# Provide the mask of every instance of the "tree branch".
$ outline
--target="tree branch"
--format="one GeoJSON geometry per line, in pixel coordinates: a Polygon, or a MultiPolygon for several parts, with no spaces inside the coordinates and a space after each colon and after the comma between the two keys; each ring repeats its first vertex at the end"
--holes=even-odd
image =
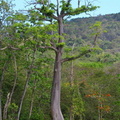
{"type": "Polygon", "coordinates": [[[61,61],[62,63],[65,62],[77,59],[85,55],[86,54],[91,52],[93,50],[90,49],[86,51],[84,51],[84,52],[79,54],[79,55],[66,58],[62,59],[61,61]]]}
{"type": "Polygon", "coordinates": [[[78,0],[78,9],[80,6],[80,0],[78,0]]]}
{"type": "Polygon", "coordinates": [[[97,39],[98,38],[98,34],[96,34],[94,39],[94,43],[93,43],[95,47],[97,39]]]}
{"type": "Polygon", "coordinates": [[[0,50],[4,50],[8,48],[7,46],[5,47],[0,49],[0,50]]]}
{"type": "Polygon", "coordinates": [[[57,51],[57,49],[55,47],[51,46],[37,46],[37,47],[45,49],[51,49],[55,51],[56,53],[57,51]]]}
{"type": "Polygon", "coordinates": [[[57,0],[57,16],[59,16],[59,0],[57,0]]]}
{"type": "MultiPolygon", "coordinates": [[[[66,6],[65,7],[68,8],[69,8],[69,7],[71,0],[67,0],[66,6]]],[[[64,16],[65,12],[63,9],[65,8],[63,8],[61,11],[61,15],[64,16]]]]}
{"type": "Polygon", "coordinates": [[[56,20],[58,20],[58,17],[54,15],[51,16],[51,17],[56,20]]]}
{"type": "Polygon", "coordinates": [[[20,50],[20,48],[16,48],[12,46],[7,46],[5,47],[0,49],[0,50],[4,50],[8,48],[12,49],[13,50],[20,50]]]}
{"type": "Polygon", "coordinates": [[[94,10],[98,8],[98,6],[93,6],[90,4],[86,5],[82,5],[82,6],[72,10],[73,11],[69,11],[67,12],[62,14],[63,17],[69,15],[78,15],[82,13],[86,13],[94,10]]]}
{"type": "Polygon", "coordinates": [[[20,48],[16,48],[11,46],[7,47],[10,48],[13,50],[20,50],[20,48]]]}

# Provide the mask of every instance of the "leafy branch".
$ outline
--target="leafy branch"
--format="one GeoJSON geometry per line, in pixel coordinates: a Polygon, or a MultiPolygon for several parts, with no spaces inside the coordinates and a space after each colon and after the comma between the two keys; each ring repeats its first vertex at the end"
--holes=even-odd
{"type": "Polygon", "coordinates": [[[77,59],[93,51],[91,50],[93,49],[89,49],[85,51],[84,51],[81,53],[75,56],[68,57],[61,60],[62,63],[65,62],[77,59]]]}

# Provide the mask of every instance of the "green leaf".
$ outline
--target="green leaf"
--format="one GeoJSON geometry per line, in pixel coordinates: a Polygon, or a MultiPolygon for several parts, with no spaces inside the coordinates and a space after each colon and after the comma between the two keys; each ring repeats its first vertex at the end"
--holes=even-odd
{"type": "Polygon", "coordinates": [[[65,42],[60,42],[62,43],[57,43],[56,45],[57,47],[61,47],[65,46],[65,42]]]}

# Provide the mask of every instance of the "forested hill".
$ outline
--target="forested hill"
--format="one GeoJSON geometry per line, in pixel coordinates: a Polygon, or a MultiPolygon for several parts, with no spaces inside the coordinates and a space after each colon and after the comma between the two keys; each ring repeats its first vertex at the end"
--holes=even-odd
{"type": "Polygon", "coordinates": [[[97,40],[97,44],[104,50],[108,50],[108,49],[112,51],[116,52],[120,51],[120,13],[116,13],[118,14],[114,14],[100,15],[96,17],[82,18],[71,19],[69,22],[68,20],[65,26],[65,33],[69,34],[69,38],[67,39],[67,43],[68,45],[72,45],[74,43],[78,43],[76,44],[82,46],[84,44],[88,44],[88,45],[92,43],[94,38],[95,37],[91,35],[93,31],[91,31],[90,26],[92,26],[97,21],[103,22],[102,23],[102,29],[108,31],[102,34],[101,34],[97,40]]]}

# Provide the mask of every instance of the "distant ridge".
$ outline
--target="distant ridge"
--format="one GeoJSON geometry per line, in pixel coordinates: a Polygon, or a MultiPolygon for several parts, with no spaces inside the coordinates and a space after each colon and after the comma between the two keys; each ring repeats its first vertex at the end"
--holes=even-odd
{"type": "Polygon", "coordinates": [[[99,37],[98,42],[99,46],[103,49],[105,50],[110,49],[117,51],[119,50],[120,46],[120,13],[115,13],[117,14],[109,14],[103,15],[99,15],[95,17],[79,18],[71,19],[71,20],[66,22],[65,27],[65,32],[67,35],[68,33],[70,37],[66,40],[66,42],[68,45],[72,45],[73,43],[77,43],[77,45],[82,46],[83,44],[87,44],[92,43],[93,39],[92,35],[91,37],[91,33],[90,26],[92,25],[97,21],[101,21],[102,23],[103,30],[106,30],[107,32],[108,33],[104,33],[99,37]]]}
{"type": "Polygon", "coordinates": [[[94,19],[92,18],[99,19],[106,18],[107,20],[110,16],[111,17],[117,21],[119,21],[120,19],[119,20],[120,16],[120,11],[119,13],[115,13],[102,15],[100,14],[101,15],[87,17],[77,18],[72,19],[69,21],[73,21],[77,19],[94,19]]]}

